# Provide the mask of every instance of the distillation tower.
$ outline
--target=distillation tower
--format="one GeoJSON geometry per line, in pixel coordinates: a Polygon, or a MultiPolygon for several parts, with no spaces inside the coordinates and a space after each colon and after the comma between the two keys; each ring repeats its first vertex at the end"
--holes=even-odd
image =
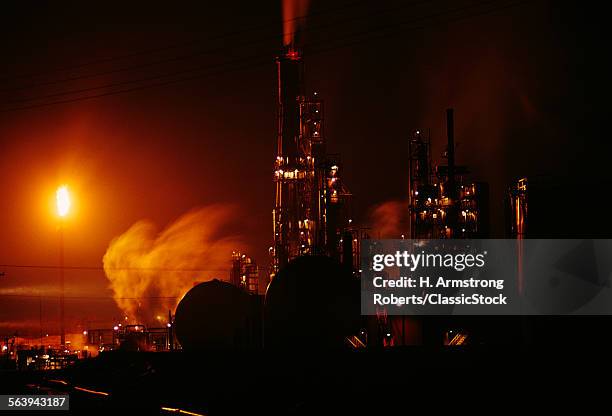
{"type": "Polygon", "coordinates": [[[410,238],[415,239],[468,238],[485,238],[489,235],[488,184],[479,182],[468,182],[464,179],[469,172],[466,166],[455,166],[454,115],[451,108],[447,112],[447,138],[446,165],[439,165],[433,168],[431,160],[431,148],[429,134],[416,130],[409,140],[409,194],[410,238]]]}
{"type": "MultiPolygon", "coordinates": [[[[270,274],[271,278],[292,259],[302,255],[324,254],[341,260],[342,252],[348,252],[347,245],[341,242],[352,222],[349,215],[350,194],[344,186],[341,177],[341,165],[339,159],[326,154],[324,131],[324,104],[317,94],[306,95],[304,85],[304,66],[302,53],[293,46],[286,46],[276,60],[277,84],[277,146],[274,167],[275,199],[273,214],[274,243],[270,250],[272,262],[270,274]]],[[[353,241],[352,234],[348,238],[353,241]]]]}

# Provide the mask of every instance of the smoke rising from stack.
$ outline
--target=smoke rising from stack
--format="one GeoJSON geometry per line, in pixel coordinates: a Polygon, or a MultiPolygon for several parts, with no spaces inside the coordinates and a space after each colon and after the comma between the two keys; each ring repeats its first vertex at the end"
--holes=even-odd
{"type": "Polygon", "coordinates": [[[295,41],[295,32],[302,28],[305,19],[299,17],[305,16],[308,10],[309,0],[283,0],[283,44],[286,46],[293,45],[295,41]]]}
{"type": "Polygon", "coordinates": [[[409,206],[407,200],[390,200],[377,205],[370,211],[368,223],[372,233],[372,238],[392,238],[397,239],[404,235],[408,238],[409,234],[409,206]]]}
{"type": "Polygon", "coordinates": [[[245,249],[239,237],[231,234],[227,231],[231,218],[236,216],[235,210],[230,206],[224,205],[214,205],[190,211],[160,231],[152,221],[143,220],[136,223],[111,242],[103,258],[104,270],[117,305],[130,320],[140,323],[151,322],[157,315],[167,313],[168,309],[174,310],[180,299],[196,282],[208,281],[214,278],[224,279],[229,269],[232,250],[245,249]]]}

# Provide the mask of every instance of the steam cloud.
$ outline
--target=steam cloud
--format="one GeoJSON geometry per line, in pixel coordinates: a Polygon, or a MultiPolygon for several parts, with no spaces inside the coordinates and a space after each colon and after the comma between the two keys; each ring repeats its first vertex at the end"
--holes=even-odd
{"type": "Polygon", "coordinates": [[[170,308],[174,310],[180,299],[195,283],[225,276],[229,272],[231,251],[244,248],[239,238],[228,233],[227,228],[230,219],[235,213],[232,207],[224,205],[215,205],[194,210],[185,214],[160,232],[152,222],[143,220],[136,223],[111,242],[103,258],[104,271],[114,294],[115,302],[128,318],[139,323],[148,323],[159,315],[164,316],[170,308]]]}
{"type": "Polygon", "coordinates": [[[285,46],[290,45],[294,42],[295,32],[304,24],[304,19],[300,19],[300,17],[305,16],[308,10],[309,0],[283,0],[283,40],[285,46]]]}
{"type": "Polygon", "coordinates": [[[374,238],[400,238],[402,234],[409,235],[409,209],[407,201],[392,200],[376,205],[372,210],[369,216],[369,224],[374,238]]]}

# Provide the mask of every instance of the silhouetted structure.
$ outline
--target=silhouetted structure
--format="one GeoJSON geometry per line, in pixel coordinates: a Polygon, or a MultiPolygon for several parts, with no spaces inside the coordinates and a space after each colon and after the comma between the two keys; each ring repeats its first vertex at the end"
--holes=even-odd
{"type": "Polygon", "coordinates": [[[339,348],[345,346],[345,337],[357,334],[360,324],[359,281],[348,270],[335,260],[325,256],[302,256],[293,260],[271,281],[265,298],[265,346],[295,349],[324,347],[339,348]]]}
{"type": "MultiPolygon", "coordinates": [[[[434,168],[431,157],[431,140],[428,133],[417,129],[409,140],[409,193],[410,239],[445,239],[488,238],[490,233],[489,222],[489,188],[487,183],[467,181],[469,171],[466,166],[457,165],[455,156],[454,109],[447,109],[446,114],[447,132],[446,165],[439,165],[434,168]]],[[[375,322],[368,322],[369,338],[373,345],[395,346],[406,345],[432,345],[455,344],[461,339],[461,344],[465,343],[468,338],[453,338],[458,335],[462,337],[466,336],[456,329],[479,327],[482,319],[442,319],[434,317],[418,317],[388,316],[383,309],[375,322]]]]}
{"type": "Polygon", "coordinates": [[[214,349],[223,348],[235,349],[240,348],[255,348],[261,346],[261,320],[259,296],[250,295],[229,283],[214,279],[197,285],[186,294],[177,307],[175,317],[175,325],[176,337],[184,350],[214,349]]]}
{"type": "Polygon", "coordinates": [[[597,211],[591,210],[585,200],[589,198],[605,197],[612,184],[612,180],[608,178],[587,177],[581,176],[579,171],[565,176],[553,175],[543,175],[521,178],[509,188],[507,196],[507,233],[511,238],[609,238],[612,233],[611,223],[606,216],[597,211]]]}

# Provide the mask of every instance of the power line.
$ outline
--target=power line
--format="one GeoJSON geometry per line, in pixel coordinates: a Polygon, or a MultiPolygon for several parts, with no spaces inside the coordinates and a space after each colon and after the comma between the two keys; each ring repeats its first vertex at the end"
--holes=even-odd
{"type": "MultiPolygon", "coordinates": [[[[224,66],[260,58],[260,54],[247,58],[240,58],[227,62],[220,63],[197,68],[191,68],[186,70],[132,80],[128,80],[99,86],[63,92],[56,93],[40,97],[35,97],[11,101],[14,102],[23,102],[39,100],[65,95],[70,95],[126,85],[156,80],[173,76],[224,66]]],[[[71,99],[55,101],[50,103],[43,103],[30,106],[20,107],[15,109],[24,109],[57,104],[67,103],[84,99],[99,98],[108,95],[112,95],[118,93],[123,93],[156,86],[167,85],[166,81],[158,84],[147,85],[142,87],[136,87],[118,91],[71,99]]],[[[416,21],[441,16],[445,14],[481,6],[487,4],[495,3],[495,1],[486,1],[477,4],[446,11],[400,23],[402,25],[416,21]]],[[[185,80],[190,80],[195,78],[186,78],[174,81],[170,81],[170,83],[181,82],[185,80]]],[[[357,35],[370,33],[370,31],[363,31],[357,35]]],[[[8,111],[12,111],[12,109],[2,109],[0,112],[8,111]]],[[[389,27],[388,25],[381,28],[389,27]]],[[[355,34],[349,35],[354,36],[355,34]]],[[[202,76],[196,77],[201,78],[202,76]]]]}
{"type": "MultiPolygon", "coordinates": [[[[201,67],[192,68],[180,71],[178,71],[142,78],[111,83],[93,87],[83,88],[75,90],[54,93],[38,97],[33,97],[13,100],[3,101],[6,103],[14,103],[34,101],[61,96],[80,94],[87,92],[110,88],[126,85],[157,80],[183,74],[202,71],[202,70],[229,65],[243,61],[246,58],[240,58],[228,62],[224,62],[212,65],[208,65],[201,67]]],[[[251,58],[247,58],[250,59],[255,58],[255,55],[251,58]]]]}
{"type": "MultiPolygon", "coordinates": [[[[214,65],[215,66],[233,65],[235,63],[245,62],[245,65],[240,66],[226,70],[208,73],[156,83],[133,87],[120,90],[62,100],[54,101],[19,107],[8,108],[0,110],[0,113],[17,111],[31,109],[100,98],[113,95],[128,93],[145,89],[169,85],[203,78],[221,73],[225,74],[233,71],[255,67],[269,62],[267,56],[264,60],[259,56],[248,58],[242,58],[228,62],[214,65]],[[253,60],[256,62],[249,62],[253,60]]],[[[522,4],[529,0],[525,0],[505,5],[501,7],[444,21],[443,23],[455,22],[460,20],[492,13],[522,4]]],[[[309,55],[315,55],[319,53],[326,52],[370,41],[381,37],[380,35],[373,38],[368,38],[324,49],[311,51],[309,55]]],[[[425,17],[416,20],[424,20],[442,16],[449,13],[454,13],[488,4],[495,3],[495,1],[489,1],[465,7],[450,10],[425,17]]],[[[413,23],[415,20],[406,22],[402,22],[394,25],[388,25],[380,29],[388,29],[403,26],[409,23],[413,23]]],[[[129,83],[143,82],[147,80],[134,80],[123,82],[123,84],[129,83]]],[[[426,25],[408,28],[410,30],[424,29],[426,25]]],[[[178,75],[175,73],[157,77],[158,78],[178,75]]],[[[368,34],[373,31],[364,31],[356,35],[368,34]]],[[[119,84],[109,84],[104,88],[110,88],[119,84]]],[[[206,66],[197,70],[207,69],[206,66]]],[[[353,33],[351,37],[356,36],[353,33]]]]}
{"type": "Polygon", "coordinates": [[[102,266],[69,266],[47,265],[10,264],[0,264],[0,268],[14,268],[37,269],[46,269],[57,270],[61,269],[68,270],[83,270],[102,271],[106,270],[113,271],[149,271],[172,272],[226,272],[230,269],[214,269],[192,268],[175,268],[153,267],[149,268],[131,267],[110,267],[106,268],[102,266]]]}
{"type": "MultiPolygon", "coordinates": [[[[203,41],[190,41],[172,44],[157,48],[147,49],[127,54],[112,57],[108,57],[76,65],[61,67],[39,72],[24,74],[9,78],[1,78],[0,82],[10,81],[13,79],[30,78],[44,76],[54,72],[67,71],[104,63],[127,59],[139,56],[152,54],[185,47],[201,44],[203,41]]],[[[356,0],[337,7],[332,7],[289,19],[281,20],[280,23],[282,24],[304,20],[310,17],[328,14],[346,9],[356,5],[370,3],[366,0],[356,0]]],[[[229,38],[264,29],[268,29],[279,23],[276,19],[268,23],[236,31],[229,32],[207,39],[207,41],[229,38]]]]}
{"type": "MultiPolygon", "coordinates": [[[[115,95],[138,91],[155,87],[159,87],[207,77],[208,76],[224,73],[228,73],[233,71],[251,68],[254,66],[250,64],[230,69],[226,71],[219,71],[196,76],[152,84],[142,86],[138,86],[121,90],[80,97],[32,105],[20,107],[5,109],[0,110],[0,113],[32,109],[54,105],[69,103],[100,98],[115,95]]],[[[265,61],[260,63],[259,65],[270,62],[266,57],[265,61]]]]}
{"type": "MultiPolygon", "coordinates": [[[[0,92],[17,91],[26,90],[35,87],[52,85],[86,79],[89,79],[117,73],[140,69],[163,64],[187,60],[204,55],[214,54],[228,49],[226,45],[222,46],[196,52],[196,53],[149,62],[142,63],[122,68],[118,68],[91,74],[77,76],[21,86],[0,89],[0,92]]],[[[403,4],[397,7],[380,10],[375,13],[370,13],[366,15],[353,17],[341,20],[328,24],[308,26],[303,32],[311,32],[318,31],[322,29],[335,28],[340,24],[344,24],[352,21],[366,19],[371,19],[373,15],[380,14],[385,14],[428,2],[426,0],[422,0],[403,4]]],[[[112,84],[54,93],[37,97],[29,97],[2,101],[6,104],[34,101],[66,95],[72,95],[95,90],[104,89],[117,84],[116,82],[112,84]]],[[[275,34],[244,42],[233,44],[231,48],[255,45],[271,39],[276,39],[287,35],[294,36],[302,31],[299,30],[288,32],[284,32],[279,35],[275,34]]],[[[145,79],[129,80],[117,83],[120,84],[128,84],[167,77],[201,70],[201,68],[192,68],[182,71],[169,73],[155,76],[145,79]]],[[[292,20],[306,18],[304,16],[292,20]]]]}
{"type": "MultiPolygon", "coordinates": [[[[98,295],[85,295],[81,296],[64,296],[65,299],[84,300],[166,300],[179,299],[183,296],[150,296],[128,297],[115,297],[111,295],[104,296],[98,295]]],[[[4,294],[0,293],[0,297],[17,298],[47,299],[55,300],[60,296],[33,294],[4,294]]]]}
{"type": "MultiPolygon", "coordinates": [[[[492,14],[496,12],[518,6],[522,4],[530,2],[532,0],[520,0],[491,9],[456,17],[456,18],[447,19],[438,23],[448,24],[480,16],[492,14]]],[[[394,33],[393,30],[391,33],[375,36],[371,36],[365,39],[361,39],[353,42],[341,44],[341,45],[333,47],[320,49],[310,54],[316,54],[338,49],[359,44],[386,37],[394,33]]],[[[494,0],[492,1],[485,1],[472,6],[463,7],[452,10],[434,14],[418,20],[428,20],[432,18],[440,17],[446,14],[461,12],[471,8],[475,8],[486,5],[498,2],[494,0]]],[[[350,37],[370,34],[373,30],[366,30],[359,33],[353,33],[350,37]]],[[[415,30],[426,29],[427,25],[409,27],[408,30],[415,30]]],[[[392,26],[380,27],[381,31],[389,28],[394,29],[396,28],[392,26]]],[[[394,26],[402,26],[411,22],[401,22],[394,26]]]]}

